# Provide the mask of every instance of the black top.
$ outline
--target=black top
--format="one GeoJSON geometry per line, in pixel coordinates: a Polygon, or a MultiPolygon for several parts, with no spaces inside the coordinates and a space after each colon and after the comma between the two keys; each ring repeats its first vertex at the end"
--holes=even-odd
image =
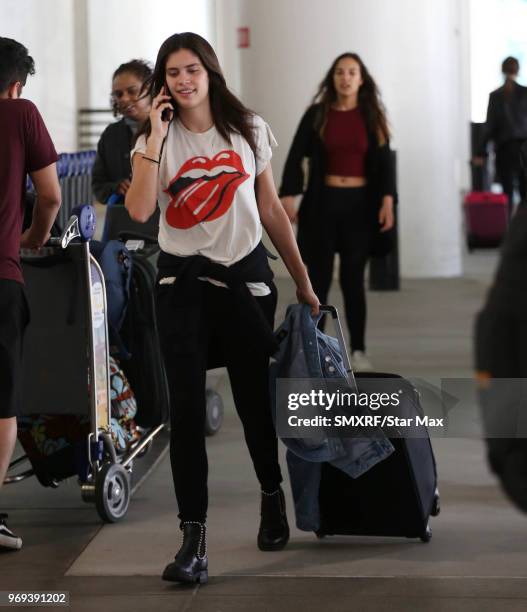
{"type": "MultiPolygon", "coordinates": [[[[323,208],[324,204],[322,194],[326,172],[326,156],[324,144],[320,136],[319,129],[322,107],[321,103],[310,106],[302,118],[293,140],[285,165],[279,195],[283,196],[303,194],[298,217],[298,242],[303,258],[316,246],[318,230],[324,212],[323,208]],[[303,162],[304,158],[308,158],[308,178],[306,187],[303,162]]],[[[371,219],[373,228],[378,223],[377,219],[383,196],[392,195],[396,200],[394,166],[392,153],[389,147],[389,143],[379,144],[377,135],[368,130],[368,148],[365,165],[368,197],[371,203],[371,219]]]]}
{"type": "Polygon", "coordinates": [[[527,88],[516,83],[512,83],[512,88],[510,92],[506,92],[505,85],[490,93],[489,98],[486,121],[479,153],[484,154],[488,141],[492,140],[497,147],[506,142],[513,140],[527,140],[527,88]]]}
{"type": "Polygon", "coordinates": [[[131,177],[131,171],[130,152],[132,148],[133,136],[132,130],[124,118],[119,121],[108,126],[102,134],[97,147],[97,153],[92,173],[92,186],[95,197],[100,203],[105,203],[111,194],[115,193],[120,182],[131,177]]]}

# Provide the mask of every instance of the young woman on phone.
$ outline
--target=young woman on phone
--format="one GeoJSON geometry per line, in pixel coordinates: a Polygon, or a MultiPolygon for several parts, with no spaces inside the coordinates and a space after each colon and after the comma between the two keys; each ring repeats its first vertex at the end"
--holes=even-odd
{"type": "Polygon", "coordinates": [[[150,117],[132,152],[133,178],[125,200],[131,217],[144,223],[154,211],[158,200],[161,211],[159,238],[161,252],[158,263],[157,300],[158,324],[171,395],[171,435],[170,458],[184,541],[173,562],[166,567],[162,578],[173,581],[202,582],[207,581],[206,521],[208,501],[205,438],[205,378],[208,367],[227,366],[236,407],[243,425],[246,441],[261,489],[261,517],[257,540],[260,550],[281,550],[287,543],[289,535],[275,433],[271,416],[268,383],[268,360],[275,347],[272,333],[277,296],[265,249],[261,242],[263,225],[295,281],[299,301],[309,304],[315,315],[320,307],[302,262],[290,224],[277,196],[269,163],[275,142],[268,124],[246,108],[228,89],[216,56],[210,44],[196,33],[185,33],[172,35],[160,47],[150,87],[154,98],[150,117]]]}

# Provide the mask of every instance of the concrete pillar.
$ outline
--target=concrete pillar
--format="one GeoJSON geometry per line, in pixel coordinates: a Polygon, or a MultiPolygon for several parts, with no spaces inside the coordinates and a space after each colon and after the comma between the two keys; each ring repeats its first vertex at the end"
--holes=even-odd
{"type": "Polygon", "coordinates": [[[39,108],[58,151],[68,151],[75,150],[77,137],[76,132],[76,118],[77,98],[75,78],[74,25],[73,5],[72,0],[55,0],[51,2],[43,2],[39,0],[3,0],[0,4],[1,36],[13,38],[26,46],[36,65],[36,74],[28,80],[22,96],[33,101],[39,108]]]}
{"type": "Polygon", "coordinates": [[[88,0],[88,22],[90,58],[89,69],[90,91],[90,107],[108,108],[112,74],[119,65],[134,58],[146,59],[154,63],[161,43],[172,34],[185,31],[193,31],[207,38],[215,46],[215,25],[216,21],[214,0],[193,0],[192,4],[184,0],[157,0],[153,3],[142,0],[88,0]]]}
{"type": "Polygon", "coordinates": [[[216,8],[214,0],[195,0],[190,4],[184,0],[156,0],[150,3],[142,0],[25,0],[1,0],[0,11],[1,35],[13,38],[24,44],[35,59],[37,74],[29,79],[24,95],[39,106],[58,151],[73,151],[77,149],[77,109],[81,107],[108,108],[112,74],[119,64],[137,57],[154,61],[159,47],[165,38],[176,32],[191,30],[203,35],[215,46],[216,40],[216,8]]]}

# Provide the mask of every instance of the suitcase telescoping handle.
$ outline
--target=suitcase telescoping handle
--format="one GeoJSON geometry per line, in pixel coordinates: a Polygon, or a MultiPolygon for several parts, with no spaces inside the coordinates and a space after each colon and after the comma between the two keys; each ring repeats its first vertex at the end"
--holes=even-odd
{"type": "Polygon", "coordinates": [[[145,242],[145,244],[152,245],[158,245],[158,241],[157,237],[146,234],[140,232],[132,231],[121,231],[117,234],[119,239],[125,242],[128,240],[141,240],[145,242]]]}
{"type": "Polygon", "coordinates": [[[343,364],[345,369],[347,382],[352,389],[357,390],[357,385],[351,365],[339,317],[336,307],[329,305],[320,305],[320,314],[329,314],[333,321],[336,337],[339,343],[341,349],[343,364]]]}

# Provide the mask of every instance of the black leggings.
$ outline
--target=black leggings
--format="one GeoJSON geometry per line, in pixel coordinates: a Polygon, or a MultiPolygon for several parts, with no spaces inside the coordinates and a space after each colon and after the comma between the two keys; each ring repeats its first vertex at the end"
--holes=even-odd
{"type": "Polygon", "coordinates": [[[525,199],[527,194],[526,182],[523,168],[521,167],[520,152],[523,140],[514,140],[503,143],[496,149],[496,169],[497,177],[503,188],[504,193],[508,196],[509,217],[512,213],[514,208],[514,193],[516,184],[517,183],[522,203],[525,199]]]}
{"type": "MultiPolygon", "coordinates": [[[[206,410],[205,392],[207,364],[210,350],[220,348],[228,371],[236,409],[242,422],[246,442],[261,488],[269,492],[275,491],[282,481],[278,457],[278,443],[271,415],[268,371],[269,357],[259,350],[235,320],[229,288],[217,287],[204,280],[204,299],[198,335],[192,342],[178,337],[182,332],[175,329],[172,323],[178,313],[174,311],[170,297],[171,285],[157,285],[157,312],[159,331],[168,379],[171,404],[171,429],[170,458],[180,520],[205,522],[208,504],[208,465],[204,434],[206,410]]],[[[276,289],[273,283],[271,295],[256,298],[271,326],[273,326],[277,299],[276,289]]]]}
{"type": "Polygon", "coordinates": [[[340,256],[340,284],[343,294],[346,318],[349,330],[352,350],[365,350],[366,302],[364,281],[365,269],[369,256],[371,241],[371,216],[366,188],[338,188],[326,186],[323,191],[325,216],[318,229],[319,241],[315,251],[303,254],[314,290],[321,303],[326,303],[333,276],[334,256],[338,252],[340,256]]]}

